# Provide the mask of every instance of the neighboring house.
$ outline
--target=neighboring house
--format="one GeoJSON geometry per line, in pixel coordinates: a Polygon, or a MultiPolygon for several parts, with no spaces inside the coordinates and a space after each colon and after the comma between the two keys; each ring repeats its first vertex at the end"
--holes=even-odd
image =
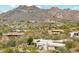
{"type": "Polygon", "coordinates": [[[58,35],[64,32],[64,30],[58,29],[54,29],[52,30],[48,30],[49,35],[50,34],[54,34],[58,35]]]}
{"type": "Polygon", "coordinates": [[[75,28],[70,28],[70,31],[75,31],[77,29],[75,28]]]}
{"type": "Polygon", "coordinates": [[[74,32],[70,32],[70,37],[79,37],[79,31],[72,31],[74,32]]]}
{"type": "Polygon", "coordinates": [[[8,39],[6,40],[11,39],[19,38],[25,33],[19,33],[15,32],[11,32],[9,33],[5,33],[3,34],[3,38],[1,39],[8,39]]]}
{"type": "Polygon", "coordinates": [[[23,30],[19,29],[14,29],[13,32],[24,32],[29,31],[27,30],[21,29],[23,30]]]}
{"type": "Polygon", "coordinates": [[[37,44],[35,45],[39,48],[43,48],[44,50],[48,50],[51,46],[52,48],[55,47],[65,47],[65,44],[61,42],[61,44],[59,40],[59,44],[57,40],[57,43],[55,40],[55,42],[52,40],[39,39],[34,39],[34,41],[33,42],[37,44]]]}

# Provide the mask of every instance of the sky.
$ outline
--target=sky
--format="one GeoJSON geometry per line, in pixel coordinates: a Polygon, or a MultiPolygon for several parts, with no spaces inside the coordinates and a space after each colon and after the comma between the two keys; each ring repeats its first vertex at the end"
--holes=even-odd
{"type": "MultiPolygon", "coordinates": [[[[63,9],[69,8],[73,10],[79,10],[79,5],[35,5],[38,7],[42,9],[48,9],[53,7],[57,7],[63,9]]],[[[5,12],[17,7],[19,6],[16,5],[0,5],[0,10],[1,12],[5,12]]]]}

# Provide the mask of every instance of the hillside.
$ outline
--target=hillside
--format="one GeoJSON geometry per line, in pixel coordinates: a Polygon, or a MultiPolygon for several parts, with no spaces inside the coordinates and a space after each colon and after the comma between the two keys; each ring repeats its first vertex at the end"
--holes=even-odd
{"type": "Polygon", "coordinates": [[[30,6],[20,5],[20,6],[14,9],[0,15],[0,18],[3,20],[8,22],[16,20],[14,21],[22,21],[20,20],[28,21],[26,20],[30,21],[34,21],[32,22],[37,21],[37,22],[41,21],[44,22],[42,21],[47,21],[47,22],[51,20],[53,20],[63,22],[61,21],[65,22],[63,21],[68,22],[78,22],[79,20],[79,11],[75,10],[65,9],[60,9],[56,7],[53,7],[49,9],[41,9],[35,6],[30,6]]]}
{"type": "Polygon", "coordinates": [[[19,6],[18,8],[11,10],[1,15],[1,18],[6,21],[15,21],[13,20],[18,21],[23,20],[27,20],[31,21],[29,20],[34,21],[38,21],[42,20],[42,21],[48,18],[45,18],[49,16],[47,16],[47,12],[44,10],[38,8],[34,6],[29,6],[31,7],[25,6],[19,6]]]}
{"type": "Polygon", "coordinates": [[[11,52],[16,53],[14,52],[20,53],[18,52],[24,53],[28,53],[26,52],[32,53],[41,52],[39,53],[46,52],[44,53],[50,52],[54,53],[75,52],[79,52],[79,11],[75,10],[67,9],[62,9],[55,7],[53,7],[49,9],[41,9],[35,6],[30,6],[20,5],[19,7],[12,9],[14,10],[9,10],[8,12],[2,13],[0,15],[0,52],[6,52],[13,53],[11,52]],[[71,36],[71,31],[73,35],[73,37],[71,37],[71,36]],[[76,30],[77,32],[73,34],[73,32],[75,32],[76,30]],[[41,44],[43,45],[40,45],[41,44]]]}

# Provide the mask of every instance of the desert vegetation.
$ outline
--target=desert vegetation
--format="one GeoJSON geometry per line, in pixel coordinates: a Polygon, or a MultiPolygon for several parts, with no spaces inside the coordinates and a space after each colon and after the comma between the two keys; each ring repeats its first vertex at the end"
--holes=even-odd
{"type": "Polygon", "coordinates": [[[70,37],[70,32],[73,31],[78,31],[79,33],[79,17],[76,17],[79,15],[79,11],[67,9],[66,10],[62,10],[58,8],[53,8],[46,10],[40,9],[34,6],[29,7],[25,6],[19,6],[18,8],[14,9],[2,14],[0,14],[0,52],[13,53],[36,53],[45,52],[60,53],[76,52],[79,52],[79,47],[78,45],[79,41],[79,37],[70,37]],[[65,44],[65,47],[52,47],[54,48],[46,51],[42,49],[45,47],[38,48],[37,46],[36,48],[36,43],[32,42],[35,40],[33,39],[40,39],[53,40],[51,41],[56,40],[61,40],[66,41],[62,43],[65,44]],[[5,33],[14,33],[16,32],[17,34],[13,34],[11,35],[5,33]],[[23,35],[18,34],[19,33],[23,33],[23,35]]]}

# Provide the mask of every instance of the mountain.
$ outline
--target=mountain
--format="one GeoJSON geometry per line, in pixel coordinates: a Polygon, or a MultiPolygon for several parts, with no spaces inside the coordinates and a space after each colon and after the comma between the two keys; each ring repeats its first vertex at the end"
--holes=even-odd
{"type": "Polygon", "coordinates": [[[0,14],[4,13],[0,11],[0,14]]]}
{"type": "Polygon", "coordinates": [[[14,9],[7,12],[3,14],[2,13],[2,17],[1,15],[2,19],[9,21],[12,21],[17,20],[17,21],[21,20],[25,20],[34,21],[38,21],[42,20],[42,21],[47,19],[48,15],[47,17],[47,11],[42,9],[40,9],[35,6],[27,6],[21,5],[23,6],[20,6],[14,9]]]}
{"type": "Polygon", "coordinates": [[[73,22],[79,22],[79,11],[75,10],[67,9],[60,9],[56,7],[54,7],[48,10],[50,11],[48,11],[51,15],[52,16],[53,16],[62,20],[62,21],[73,22]]]}
{"type": "Polygon", "coordinates": [[[56,7],[53,7],[49,9],[41,9],[35,6],[30,6],[20,5],[20,6],[16,8],[5,13],[2,13],[0,16],[1,19],[8,22],[13,21],[22,21],[20,20],[29,21],[34,21],[41,22],[46,21],[47,22],[51,20],[51,21],[55,21],[66,22],[79,22],[79,11],[75,10],[65,9],[60,9],[56,7]]]}

